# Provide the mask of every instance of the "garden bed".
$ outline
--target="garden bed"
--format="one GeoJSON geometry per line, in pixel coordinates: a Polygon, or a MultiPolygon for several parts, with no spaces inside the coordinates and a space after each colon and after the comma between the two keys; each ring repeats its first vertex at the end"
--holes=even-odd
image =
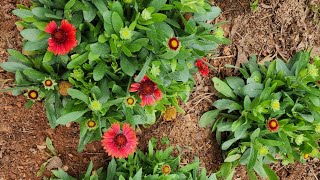
{"type": "MultiPolygon", "coordinates": [[[[222,46],[216,54],[212,54],[210,63],[217,68],[217,72],[211,72],[210,77],[204,78],[199,75],[195,75],[197,85],[188,102],[182,106],[187,113],[179,116],[173,121],[164,121],[160,119],[155,124],[148,128],[143,128],[139,136],[139,146],[142,150],[146,150],[148,141],[153,137],[157,138],[168,137],[171,145],[179,146],[183,152],[182,163],[189,163],[193,161],[195,156],[199,156],[202,167],[206,167],[209,173],[218,169],[223,160],[220,149],[209,129],[200,128],[197,122],[203,113],[210,109],[216,93],[212,86],[211,78],[215,76],[222,77],[233,75],[237,73],[223,67],[227,64],[239,65],[244,62],[250,54],[257,53],[262,60],[267,61],[274,55],[283,59],[287,59],[297,51],[309,47],[314,47],[316,53],[319,54],[320,36],[319,26],[315,25],[314,14],[308,10],[308,2],[296,2],[296,0],[276,1],[264,1],[257,12],[253,13],[250,9],[249,0],[233,0],[223,1],[217,0],[216,4],[222,8],[222,14],[216,21],[230,20],[224,26],[224,30],[233,43],[226,46],[222,46]]],[[[50,157],[43,148],[46,137],[50,137],[63,163],[63,168],[73,176],[78,176],[85,171],[90,161],[93,161],[95,168],[106,165],[110,159],[103,150],[99,142],[88,144],[82,153],[77,153],[77,147],[79,136],[79,127],[75,124],[71,124],[67,127],[60,126],[52,130],[48,124],[42,103],[38,102],[31,109],[27,110],[23,107],[26,101],[24,96],[13,97],[8,93],[0,93],[0,179],[35,179],[35,174],[43,163],[50,157]]],[[[8,56],[6,48],[21,49],[21,38],[15,24],[18,18],[10,13],[20,3],[29,3],[26,1],[5,0],[0,3],[0,14],[2,18],[0,26],[0,62],[7,61],[8,56]]],[[[315,179],[320,178],[319,159],[310,159],[306,165],[298,164],[286,166],[274,165],[273,168],[281,179],[315,179]]],[[[14,76],[0,69],[0,88],[11,86],[14,76]]],[[[245,168],[238,168],[234,178],[246,178],[245,168]]],[[[159,142],[159,148],[164,147],[159,142]]]]}

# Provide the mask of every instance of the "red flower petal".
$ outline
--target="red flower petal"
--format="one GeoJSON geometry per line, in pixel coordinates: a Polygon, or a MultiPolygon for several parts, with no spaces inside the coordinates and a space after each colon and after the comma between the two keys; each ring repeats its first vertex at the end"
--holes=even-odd
{"type": "Polygon", "coordinates": [[[129,91],[132,92],[137,92],[138,91],[140,87],[140,83],[135,83],[131,84],[129,91]]]}
{"type": "Polygon", "coordinates": [[[137,143],[138,143],[136,135],[134,131],[128,124],[124,123],[122,129],[122,133],[120,130],[120,125],[119,123],[115,123],[104,133],[103,138],[101,141],[103,147],[110,157],[111,156],[117,158],[127,158],[129,154],[130,154],[134,153],[137,147],[137,143]],[[123,146],[119,147],[115,141],[115,137],[118,135],[125,136],[126,140],[124,145],[123,143],[123,146]]]}
{"type": "Polygon", "coordinates": [[[57,30],[57,26],[56,22],[52,20],[47,26],[46,25],[45,32],[46,32],[50,34],[52,34],[57,30]]]}
{"type": "Polygon", "coordinates": [[[156,99],[157,100],[161,100],[162,98],[162,92],[157,88],[154,93],[154,95],[156,99]]]}

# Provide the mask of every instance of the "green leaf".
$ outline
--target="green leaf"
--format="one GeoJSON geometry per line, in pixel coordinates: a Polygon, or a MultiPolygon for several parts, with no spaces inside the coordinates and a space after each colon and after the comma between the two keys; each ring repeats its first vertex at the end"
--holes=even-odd
{"type": "Polygon", "coordinates": [[[255,170],[247,170],[248,174],[250,180],[258,180],[258,179],[254,171],[255,170]]]}
{"type": "Polygon", "coordinates": [[[203,114],[200,119],[199,123],[200,127],[205,127],[209,125],[212,125],[215,121],[217,116],[219,115],[220,111],[218,110],[211,110],[213,111],[209,111],[203,114]]]}
{"type": "Polygon", "coordinates": [[[22,71],[26,69],[31,69],[31,68],[23,64],[15,62],[3,62],[5,63],[1,63],[0,66],[2,68],[8,72],[16,73],[14,72],[18,71],[22,71]]]}
{"type": "Polygon", "coordinates": [[[142,168],[140,168],[140,169],[135,175],[132,180],[141,180],[142,178],[142,168]]]}
{"type": "Polygon", "coordinates": [[[156,23],[165,21],[167,18],[168,17],[164,14],[160,13],[155,13],[151,15],[153,21],[156,23]]]}
{"type": "Polygon", "coordinates": [[[86,7],[86,10],[83,11],[83,16],[85,21],[89,22],[93,21],[96,16],[96,10],[92,4],[84,0],[85,1],[82,1],[86,7]]]}
{"type": "MultiPolygon", "coordinates": [[[[86,179],[90,178],[90,177],[93,167],[93,163],[91,160],[90,163],[87,169],[84,179],[86,179]]],[[[90,180],[91,180],[92,179],[90,179],[90,180]]]]}
{"type": "Polygon", "coordinates": [[[228,99],[221,99],[216,101],[213,103],[213,107],[214,106],[221,111],[224,110],[228,109],[228,113],[233,112],[231,111],[237,110],[241,111],[242,110],[242,106],[240,105],[236,102],[232,100],[228,99]]]}
{"type": "Polygon", "coordinates": [[[124,54],[129,57],[132,57],[133,56],[130,50],[124,45],[120,47],[122,48],[121,49],[124,54]]]}
{"type": "Polygon", "coordinates": [[[135,82],[140,82],[146,73],[147,69],[148,68],[150,63],[153,58],[152,54],[151,54],[147,57],[146,61],[137,77],[133,80],[135,80],[135,82]]]}
{"type": "Polygon", "coordinates": [[[153,0],[149,3],[148,7],[154,7],[155,8],[154,13],[158,12],[163,6],[164,8],[165,3],[166,5],[167,0],[153,0]]]}
{"type": "Polygon", "coordinates": [[[9,49],[7,50],[8,52],[11,56],[12,57],[17,60],[27,65],[33,65],[33,63],[24,55],[18,51],[13,49],[9,49]]]}
{"type": "Polygon", "coordinates": [[[124,57],[120,57],[120,65],[124,73],[130,76],[133,76],[136,71],[137,68],[135,64],[131,63],[128,59],[124,57]]]}
{"type": "Polygon", "coordinates": [[[82,101],[87,104],[89,104],[89,100],[88,96],[81,91],[75,89],[69,88],[68,90],[68,94],[72,97],[70,98],[77,99],[78,99],[82,101]]]}
{"type": "Polygon", "coordinates": [[[48,38],[43,38],[37,41],[28,41],[23,45],[23,49],[27,51],[31,51],[44,50],[48,47],[48,38]]]}
{"type": "Polygon", "coordinates": [[[117,166],[116,162],[114,158],[111,158],[113,159],[109,162],[107,172],[107,179],[113,180],[115,176],[117,166]]]}
{"type": "Polygon", "coordinates": [[[105,76],[106,72],[107,71],[105,62],[101,62],[94,68],[93,73],[93,77],[95,81],[99,81],[105,76]]]}
{"type": "Polygon", "coordinates": [[[64,9],[66,10],[70,10],[74,5],[76,1],[77,0],[69,0],[65,5],[64,9]]]}
{"type": "Polygon", "coordinates": [[[108,56],[110,53],[110,48],[108,44],[106,43],[102,43],[96,42],[98,43],[91,44],[90,47],[91,53],[92,51],[95,55],[104,56],[108,56]]]}
{"type": "Polygon", "coordinates": [[[276,174],[267,164],[264,164],[262,165],[264,170],[267,175],[269,180],[278,180],[278,178],[276,174]]]}
{"type": "Polygon", "coordinates": [[[215,78],[212,78],[213,83],[214,81],[214,86],[216,90],[225,96],[228,97],[235,99],[236,99],[236,95],[235,95],[230,87],[224,82],[218,78],[217,77],[213,77],[215,78]]]}
{"type": "Polygon", "coordinates": [[[315,120],[312,114],[308,114],[298,113],[303,119],[311,123],[315,120]]]}
{"type": "Polygon", "coordinates": [[[46,145],[47,147],[54,156],[57,156],[57,152],[52,143],[52,141],[48,136],[46,139],[46,145]]]}
{"type": "Polygon", "coordinates": [[[72,69],[76,67],[77,66],[79,66],[86,62],[88,59],[88,52],[87,52],[83,54],[70,61],[67,66],[68,69],[72,69]]]}
{"type": "Polygon", "coordinates": [[[235,154],[230,156],[229,156],[223,161],[226,162],[232,162],[237,160],[240,159],[241,155],[239,154],[235,154]]]}
{"type": "Polygon", "coordinates": [[[88,109],[81,111],[75,111],[64,115],[57,119],[57,123],[59,124],[66,125],[67,123],[75,121],[81,117],[87,112],[88,112],[88,109]]]}
{"type": "Polygon", "coordinates": [[[191,164],[188,164],[184,166],[182,168],[181,167],[179,171],[185,173],[187,173],[196,168],[199,167],[199,162],[195,162],[191,164]]]}
{"type": "Polygon", "coordinates": [[[16,9],[12,11],[13,14],[23,19],[28,18],[29,18],[33,17],[33,13],[29,10],[25,9],[16,9]]]}
{"type": "Polygon", "coordinates": [[[43,36],[44,32],[38,29],[25,29],[21,31],[20,32],[23,38],[27,40],[32,41],[34,42],[39,40],[39,36],[41,38],[40,34],[41,35],[43,36]]]}
{"type": "Polygon", "coordinates": [[[260,128],[257,128],[250,136],[251,141],[254,141],[260,134],[260,128]]]}
{"type": "Polygon", "coordinates": [[[248,96],[252,98],[256,97],[260,95],[264,88],[264,85],[260,83],[251,83],[243,87],[243,94],[246,96],[248,96]]]}
{"type": "Polygon", "coordinates": [[[123,28],[123,23],[122,19],[118,13],[116,12],[112,12],[112,22],[113,28],[116,33],[119,33],[121,28],[123,28]]]}
{"type": "Polygon", "coordinates": [[[36,7],[32,9],[32,13],[38,18],[42,20],[50,21],[52,19],[47,17],[46,18],[46,14],[50,14],[54,15],[55,13],[52,11],[46,8],[42,7],[36,7]]]}
{"type": "Polygon", "coordinates": [[[238,140],[237,138],[232,138],[234,139],[230,139],[222,144],[221,149],[223,150],[227,150],[232,144],[238,140]]]}
{"type": "Polygon", "coordinates": [[[29,68],[31,69],[27,69],[23,70],[23,74],[27,76],[28,79],[34,82],[40,82],[44,80],[45,78],[49,77],[49,75],[36,70],[29,68]]]}
{"type": "Polygon", "coordinates": [[[251,146],[250,152],[248,166],[247,164],[248,170],[252,170],[254,167],[256,163],[257,159],[257,151],[254,147],[253,143],[251,143],[250,148],[251,146]]]}
{"type": "Polygon", "coordinates": [[[221,12],[221,9],[219,7],[213,6],[212,5],[210,12],[207,12],[203,14],[202,13],[200,14],[201,13],[196,13],[194,16],[195,21],[202,21],[202,22],[215,19],[217,17],[218,17],[221,12]]]}

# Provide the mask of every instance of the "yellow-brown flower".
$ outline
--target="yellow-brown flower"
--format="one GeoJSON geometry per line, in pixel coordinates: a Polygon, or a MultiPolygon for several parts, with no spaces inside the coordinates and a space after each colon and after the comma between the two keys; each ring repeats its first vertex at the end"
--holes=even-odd
{"type": "Polygon", "coordinates": [[[269,131],[274,132],[278,131],[279,127],[279,124],[276,118],[273,118],[267,121],[267,126],[269,130],[269,131]]]}
{"type": "Polygon", "coordinates": [[[166,121],[171,121],[175,119],[176,119],[177,112],[175,107],[173,106],[168,108],[167,108],[164,114],[163,115],[163,119],[166,121]]]}
{"type": "Polygon", "coordinates": [[[170,165],[166,164],[165,163],[162,167],[162,173],[166,175],[170,174],[171,173],[171,169],[170,165]]]}
{"type": "Polygon", "coordinates": [[[68,96],[68,89],[72,87],[72,84],[70,82],[66,81],[60,81],[58,87],[59,87],[59,91],[58,89],[60,95],[64,96],[68,96]]]}

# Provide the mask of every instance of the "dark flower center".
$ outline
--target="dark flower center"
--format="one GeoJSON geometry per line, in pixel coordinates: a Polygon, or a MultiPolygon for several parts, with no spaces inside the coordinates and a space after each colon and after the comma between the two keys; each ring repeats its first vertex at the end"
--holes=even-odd
{"type": "Polygon", "coordinates": [[[52,34],[52,38],[59,44],[60,44],[64,43],[67,39],[67,35],[66,32],[60,29],[57,30],[57,31],[52,34]]]}
{"type": "Polygon", "coordinates": [[[114,142],[118,148],[118,149],[124,147],[126,145],[127,141],[127,139],[125,135],[121,134],[117,134],[113,139],[114,142]]]}
{"type": "Polygon", "coordinates": [[[148,81],[141,82],[140,87],[140,94],[145,95],[152,95],[154,93],[155,87],[155,83],[150,80],[146,80],[148,81]]]}
{"type": "Polygon", "coordinates": [[[30,99],[37,99],[38,97],[38,92],[34,90],[30,90],[32,91],[29,91],[28,95],[30,99]]]}
{"type": "Polygon", "coordinates": [[[45,83],[46,86],[52,86],[53,84],[51,80],[46,80],[45,83]]]}

